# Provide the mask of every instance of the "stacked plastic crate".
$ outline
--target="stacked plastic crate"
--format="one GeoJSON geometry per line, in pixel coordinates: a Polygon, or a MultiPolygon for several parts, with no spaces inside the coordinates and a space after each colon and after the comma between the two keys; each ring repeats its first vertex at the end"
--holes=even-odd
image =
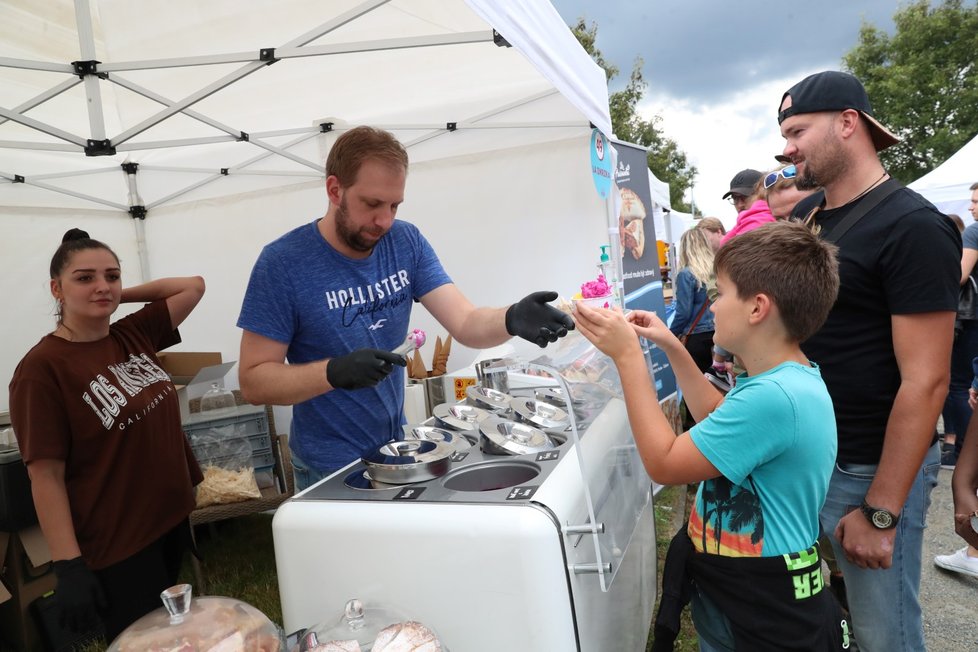
{"type": "Polygon", "coordinates": [[[272,450],[271,436],[265,406],[241,405],[234,408],[213,412],[194,413],[182,424],[195,456],[202,467],[210,463],[220,464],[222,455],[230,448],[214,438],[220,436],[237,439],[246,438],[251,450],[251,460],[259,487],[263,489],[275,486],[274,473],[275,460],[272,450]]]}

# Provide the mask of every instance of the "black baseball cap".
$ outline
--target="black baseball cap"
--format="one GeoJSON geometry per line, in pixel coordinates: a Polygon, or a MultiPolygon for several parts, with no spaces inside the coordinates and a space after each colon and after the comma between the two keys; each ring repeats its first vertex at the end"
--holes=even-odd
{"type": "Polygon", "coordinates": [[[793,162],[791,158],[787,156],[780,154],[773,156],[777,162],[781,164],[790,164],[793,162]]]}
{"type": "Polygon", "coordinates": [[[747,197],[753,194],[755,186],[763,174],[762,172],[752,169],[744,169],[736,174],[730,182],[730,189],[721,198],[726,199],[733,194],[738,194],[747,197]]]}
{"type": "Polygon", "coordinates": [[[783,94],[779,107],[778,121],[780,125],[786,118],[799,114],[827,111],[857,110],[866,121],[876,150],[880,151],[901,141],[896,136],[874,118],[868,96],[861,82],[852,74],[836,71],[825,71],[808,76],[793,86],[783,94]],[[791,96],[791,106],[781,112],[780,107],[787,96],[791,96]]]}

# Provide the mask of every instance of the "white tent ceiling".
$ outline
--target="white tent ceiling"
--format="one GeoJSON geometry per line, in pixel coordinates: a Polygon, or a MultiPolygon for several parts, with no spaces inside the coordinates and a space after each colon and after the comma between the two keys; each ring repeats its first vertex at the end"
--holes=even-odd
{"type": "Polygon", "coordinates": [[[389,128],[408,144],[413,162],[445,156],[447,152],[479,152],[565,136],[589,121],[610,134],[605,79],[547,1],[435,0],[262,0],[177,0],[161,4],[125,0],[7,0],[0,4],[0,182],[0,206],[106,206],[127,211],[131,203],[121,162],[138,162],[137,187],[142,205],[150,210],[170,202],[233,193],[320,176],[323,150],[322,125],[376,124],[389,128]],[[75,61],[96,61],[93,74],[76,75],[75,61]],[[112,156],[84,156],[95,151],[116,151],[112,156]],[[514,47],[499,45],[498,33],[514,47]]]}
{"type": "Polygon", "coordinates": [[[970,141],[938,167],[909,185],[913,189],[925,197],[945,214],[957,214],[968,225],[970,218],[968,210],[971,193],[970,186],[978,181],[978,136],[970,141]]]}
{"type": "MultiPolygon", "coordinates": [[[[111,245],[120,256],[126,285],[144,278],[202,274],[209,288],[203,302],[182,328],[185,350],[221,351],[227,361],[236,359],[240,332],[234,325],[252,263],[265,243],[326,211],[321,165],[335,134],[347,126],[370,124],[392,130],[406,146],[412,162],[405,201],[398,217],[419,224],[459,287],[478,305],[505,305],[529,291],[548,288],[568,294],[593,275],[599,244],[608,242],[607,207],[591,184],[588,147],[592,123],[610,136],[606,79],[546,0],[175,0],[162,3],[123,0],[0,0],[0,251],[8,269],[0,284],[13,316],[0,323],[0,380],[5,385],[24,352],[53,327],[52,302],[47,289],[47,265],[65,229],[78,226],[111,245]],[[115,155],[85,156],[88,140],[107,141],[115,155]],[[96,75],[75,76],[71,61],[96,60],[96,75]],[[121,165],[138,163],[134,188],[121,165]],[[129,217],[133,205],[148,209],[144,220],[129,217]],[[268,66],[260,51],[272,48],[277,61],[268,66]],[[510,44],[494,42],[494,29],[510,44]]],[[[439,325],[419,307],[411,325],[442,335],[439,325]]],[[[466,364],[466,349],[457,347],[449,364],[466,364]]]]}

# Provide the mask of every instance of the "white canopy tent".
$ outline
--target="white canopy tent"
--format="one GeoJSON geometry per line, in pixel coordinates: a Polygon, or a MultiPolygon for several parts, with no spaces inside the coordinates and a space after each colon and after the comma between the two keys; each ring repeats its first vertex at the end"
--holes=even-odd
{"type": "Polygon", "coordinates": [[[966,224],[970,223],[969,204],[971,193],[970,186],[978,181],[978,136],[970,141],[938,167],[909,185],[910,188],[921,194],[945,214],[956,214],[962,218],[966,224]]]}
{"type": "MultiPolygon", "coordinates": [[[[219,350],[227,360],[236,359],[240,333],[234,325],[251,266],[264,243],[325,213],[322,162],[335,135],[351,125],[370,124],[391,130],[407,145],[412,164],[401,218],[419,225],[462,290],[477,304],[504,305],[537,288],[568,293],[593,274],[599,245],[608,241],[606,205],[592,188],[587,147],[592,125],[611,135],[605,78],[546,0],[290,0],[286,1],[228,0],[135,3],[124,0],[8,0],[0,6],[0,244],[8,271],[1,283],[10,308],[1,328],[0,380],[8,381],[18,360],[53,324],[47,266],[63,232],[76,225],[113,247],[123,261],[124,281],[192,274],[203,274],[209,288],[204,300],[182,329],[185,350],[219,350]]],[[[419,307],[416,326],[441,335],[442,329],[419,307]]],[[[464,349],[451,364],[466,364],[464,349]]]]}

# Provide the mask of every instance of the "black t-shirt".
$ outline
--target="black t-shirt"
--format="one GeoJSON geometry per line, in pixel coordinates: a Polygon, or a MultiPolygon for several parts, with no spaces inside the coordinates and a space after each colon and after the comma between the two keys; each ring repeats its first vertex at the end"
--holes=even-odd
{"type": "MultiPolygon", "coordinates": [[[[961,237],[954,225],[931,204],[910,189],[897,190],[857,221],[839,242],[840,294],[823,327],[801,346],[806,355],[819,365],[834,404],[839,437],[838,458],[839,462],[877,464],[881,455],[887,422],[901,380],[892,345],[891,315],[956,310],[959,289],[961,237]]],[[[814,220],[825,235],[854,207],[850,204],[836,209],[818,211],[814,220]]]]}

